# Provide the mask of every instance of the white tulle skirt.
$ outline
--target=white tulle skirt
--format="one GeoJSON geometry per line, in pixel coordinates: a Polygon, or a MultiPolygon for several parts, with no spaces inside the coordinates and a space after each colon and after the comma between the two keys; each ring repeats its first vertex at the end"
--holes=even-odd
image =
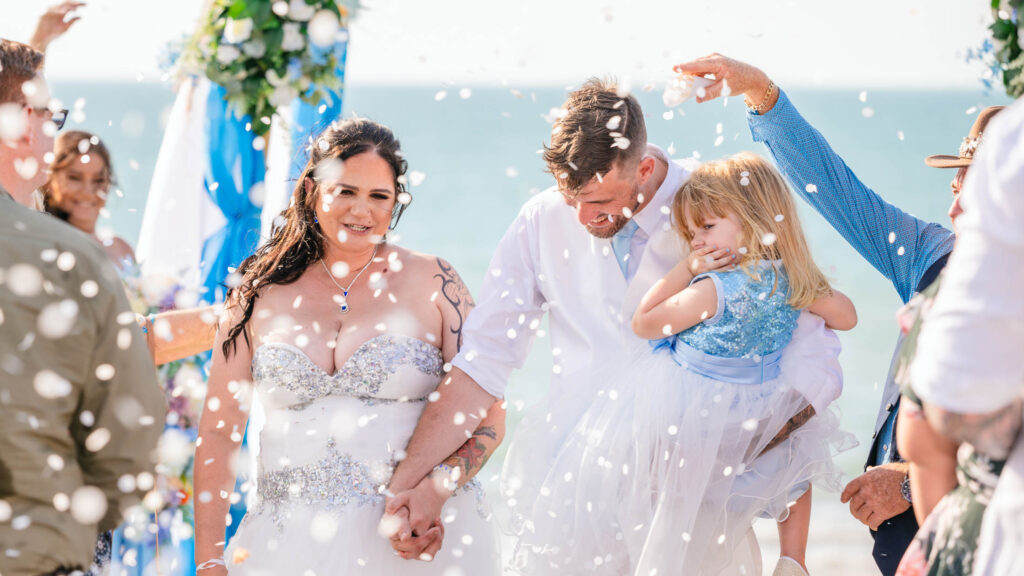
{"type": "MultiPolygon", "coordinates": [[[[790,418],[810,405],[803,391],[829,379],[821,371],[826,365],[811,356],[822,354],[822,341],[806,337],[794,343],[776,368],[777,377],[756,383],[730,383],[699,374],[693,364],[681,366],[671,350],[638,350],[626,370],[607,371],[607,383],[563,443],[542,483],[516,492],[518,542],[512,568],[522,574],[632,574],[638,576],[745,574],[761,574],[760,553],[751,526],[757,516],[785,520],[789,506],[813,483],[834,492],[840,488],[840,474],[833,464],[834,454],[857,445],[852,436],[839,430],[837,413],[823,409],[782,443],[761,454],[790,418]]],[[[531,451],[520,444],[519,453],[531,451]]]]}

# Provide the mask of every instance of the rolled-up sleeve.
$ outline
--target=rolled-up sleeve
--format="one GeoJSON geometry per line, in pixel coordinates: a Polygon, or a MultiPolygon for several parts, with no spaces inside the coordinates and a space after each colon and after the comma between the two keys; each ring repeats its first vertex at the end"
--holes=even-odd
{"type": "Polygon", "coordinates": [[[467,374],[482,388],[497,399],[503,397],[511,372],[523,365],[529,353],[539,322],[545,311],[545,299],[540,290],[538,276],[539,248],[539,206],[536,201],[526,204],[500,241],[490,264],[478,297],[478,304],[469,315],[463,332],[464,338],[462,349],[452,363],[467,374]]]}
{"type": "Polygon", "coordinates": [[[961,199],[965,212],[960,221],[961,232],[933,308],[922,328],[918,351],[911,374],[915,389],[924,401],[955,413],[984,414],[1003,408],[1024,391],[1024,364],[1020,361],[1024,346],[1024,299],[1021,295],[1024,278],[1024,148],[1024,106],[1020,102],[993,121],[965,182],[961,199]]]}

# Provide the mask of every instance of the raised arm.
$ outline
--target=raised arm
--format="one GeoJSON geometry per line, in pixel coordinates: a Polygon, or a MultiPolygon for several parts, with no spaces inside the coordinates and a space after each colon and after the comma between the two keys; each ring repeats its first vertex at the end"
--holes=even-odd
{"type": "Polygon", "coordinates": [[[202,576],[219,576],[227,574],[223,556],[225,540],[225,520],[230,509],[229,498],[235,487],[237,459],[249,414],[251,390],[251,344],[241,334],[235,341],[236,348],[226,356],[223,350],[224,337],[241,316],[239,306],[229,306],[222,315],[213,349],[213,358],[205,406],[200,421],[194,464],[195,520],[195,560],[202,576]]]}
{"type": "MultiPolygon", "coordinates": [[[[711,74],[727,83],[733,95],[742,95],[754,106],[765,103],[760,112],[748,112],[748,120],[754,141],[763,142],[796,193],[818,212],[873,266],[891,281],[905,303],[912,296],[925,273],[932,264],[952,250],[953,233],[937,224],[923,221],[890,204],[860,181],[820,133],[805,120],[778,87],[768,90],[773,85],[767,74],[752,66],[715,54],[677,67],[677,71],[697,75],[711,74]]],[[[719,84],[709,88],[703,102],[718,96],[723,87],[719,84]]]]}
{"type": "Polygon", "coordinates": [[[809,307],[808,311],[819,316],[824,319],[827,327],[833,330],[850,330],[857,325],[857,313],[854,304],[845,294],[833,288],[832,294],[820,297],[809,307]]]}

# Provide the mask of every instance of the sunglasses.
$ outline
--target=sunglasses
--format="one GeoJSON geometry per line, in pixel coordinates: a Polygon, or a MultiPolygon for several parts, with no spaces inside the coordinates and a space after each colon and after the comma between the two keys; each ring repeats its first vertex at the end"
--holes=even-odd
{"type": "Polygon", "coordinates": [[[32,107],[31,110],[35,113],[42,115],[48,115],[58,131],[63,128],[67,120],[69,111],[68,109],[61,109],[56,111],[52,111],[48,108],[40,108],[32,107]]]}

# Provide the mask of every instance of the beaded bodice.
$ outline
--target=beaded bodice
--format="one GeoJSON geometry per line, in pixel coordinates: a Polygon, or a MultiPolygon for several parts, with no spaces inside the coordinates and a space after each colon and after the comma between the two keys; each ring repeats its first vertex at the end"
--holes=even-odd
{"type": "Polygon", "coordinates": [[[378,504],[384,501],[380,488],[387,483],[409,440],[429,395],[436,390],[443,374],[443,359],[439,348],[418,339],[400,335],[380,335],[364,343],[333,375],[325,372],[300,349],[285,343],[264,343],[253,352],[252,371],[255,394],[265,414],[265,423],[259,433],[259,445],[256,513],[269,512],[280,527],[287,520],[291,505],[305,505],[328,511],[339,511],[350,505],[378,504]]]}
{"type": "Polygon", "coordinates": [[[735,357],[762,356],[782,349],[791,339],[800,312],[786,303],[789,296],[789,282],[780,262],[761,261],[754,265],[754,271],[760,278],[755,278],[742,269],[709,273],[696,277],[694,281],[713,281],[716,287],[718,302],[716,315],[673,337],[700,351],[719,357],[735,357]]]}

